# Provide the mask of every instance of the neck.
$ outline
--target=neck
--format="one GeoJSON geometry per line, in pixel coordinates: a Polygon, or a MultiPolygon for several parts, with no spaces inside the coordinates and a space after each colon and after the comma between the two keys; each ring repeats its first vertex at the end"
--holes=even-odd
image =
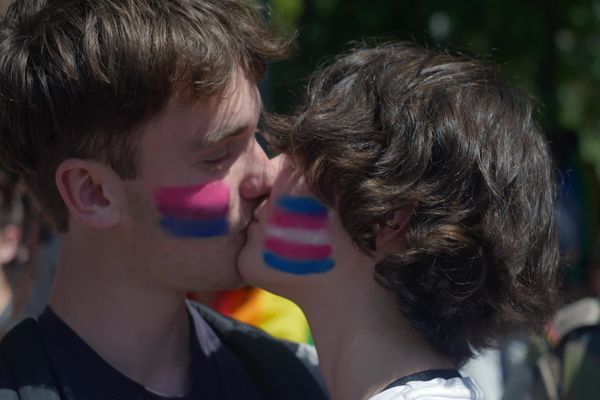
{"type": "Polygon", "coordinates": [[[123,260],[109,243],[103,243],[102,239],[83,241],[67,235],[61,239],[61,256],[50,305],[55,313],[69,325],[72,329],[106,361],[126,376],[156,392],[171,396],[185,394],[188,386],[188,368],[190,357],[190,329],[184,293],[174,293],[141,284],[134,277],[131,264],[123,260]]]}
{"type": "Polygon", "coordinates": [[[310,299],[299,303],[305,312],[310,325],[317,349],[322,372],[334,400],[348,400],[367,399],[379,392],[395,379],[414,373],[431,369],[454,369],[452,363],[435,353],[416,331],[411,328],[394,306],[390,295],[376,284],[370,276],[362,281],[357,281],[358,285],[347,284],[351,279],[344,280],[344,285],[326,285],[322,290],[312,291],[310,299]],[[337,286],[345,286],[336,293],[337,286]]]}
{"type": "Polygon", "coordinates": [[[6,311],[9,306],[13,300],[13,291],[11,286],[6,276],[3,265],[0,265],[0,312],[6,311]]]}

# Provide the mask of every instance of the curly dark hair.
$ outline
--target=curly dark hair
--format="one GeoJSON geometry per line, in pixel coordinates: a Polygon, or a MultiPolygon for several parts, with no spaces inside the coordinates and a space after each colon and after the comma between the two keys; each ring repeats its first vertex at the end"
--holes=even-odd
{"type": "Polygon", "coordinates": [[[375,280],[396,295],[401,313],[440,352],[460,364],[473,354],[474,350],[497,343],[497,339],[519,327],[540,328],[555,308],[558,277],[558,256],[554,217],[555,192],[552,163],[547,144],[534,119],[533,101],[506,84],[493,65],[449,52],[424,48],[410,43],[398,43],[351,51],[315,74],[310,84],[306,101],[292,116],[267,116],[267,135],[275,148],[289,155],[305,175],[309,187],[325,202],[337,210],[345,228],[360,249],[368,253],[375,250],[376,227],[388,225],[395,211],[408,207],[413,211],[405,233],[406,243],[375,266],[375,280]]]}
{"type": "Polygon", "coordinates": [[[291,50],[290,41],[274,34],[259,9],[242,0],[68,0],[60,1],[38,0],[20,0],[12,3],[0,25],[0,156],[7,166],[23,175],[27,184],[61,231],[68,229],[68,214],[55,183],[56,168],[65,158],[78,157],[105,162],[123,179],[135,178],[137,171],[136,139],[141,125],[159,112],[178,91],[190,93],[194,100],[208,97],[225,87],[235,69],[240,65],[257,80],[263,76],[267,61],[285,58],[291,50]]]}

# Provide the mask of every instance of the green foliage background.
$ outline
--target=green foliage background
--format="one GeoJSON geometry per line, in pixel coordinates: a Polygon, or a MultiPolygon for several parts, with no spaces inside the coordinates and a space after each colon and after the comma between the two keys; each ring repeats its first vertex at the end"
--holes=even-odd
{"type": "Polygon", "coordinates": [[[507,76],[539,99],[546,129],[552,140],[561,140],[561,136],[574,134],[578,137],[578,153],[595,166],[600,175],[600,93],[600,0],[445,0],[406,1],[401,0],[263,0],[271,9],[273,21],[286,32],[298,32],[299,54],[290,61],[273,66],[271,76],[272,89],[271,108],[280,111],[288,111],[297,99],[307,74],[325,59],[346,50],[349,42],[367,38],[402,39],[413,39],[425,44],[448,46],[467,53],[490,58],[503,65],[507,76]]]}

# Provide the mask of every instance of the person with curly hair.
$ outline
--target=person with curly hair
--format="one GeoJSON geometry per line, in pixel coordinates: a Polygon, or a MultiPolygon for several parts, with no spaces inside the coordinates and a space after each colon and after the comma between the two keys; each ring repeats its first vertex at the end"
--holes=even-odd
{"type": "Polygon", "coordinates": [[[555,308],[558,274],[558,255],[555,229],[553,165],[545,139],[535,121],[532,100],[506,84],[494,65],[448,52],[428,49],[409,43],[393,43],[377,47],[357,49],[341,57],[313,75],[305,102],[292,116],[268,116],[266,133],[273,147],[283,153],[273,161],[278,171],[269,199],[256,208],[247,241],[238,264],[246,281],[294,300],[306,313],[319,354],[321,369],[334,399],[479,399],[483,394],[473,379],[461,377],[457,370],[477,350],[493,345],[517,328],[540,328],[555,308]]]}

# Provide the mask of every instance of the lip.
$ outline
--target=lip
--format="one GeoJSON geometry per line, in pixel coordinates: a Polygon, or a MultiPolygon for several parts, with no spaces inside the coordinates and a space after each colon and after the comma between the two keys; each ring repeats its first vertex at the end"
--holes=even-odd
{"type": "Polygon", "coordinates": [[[259,220],[258,216],[262,209],[265,207],[269,200],[269,197],[265,197],[258,203],[252,214],[252,218],[251,222],[259,222],[259,220]]]}
{"type": "Polygon", "coordinates": [[[243,224],[243,228],[239,231],[239,234],[246,234],[246,233],[248,229],[252,223],[254,219],[254,217],[253,217],[248,220],[248,221],[243,224]]]}

